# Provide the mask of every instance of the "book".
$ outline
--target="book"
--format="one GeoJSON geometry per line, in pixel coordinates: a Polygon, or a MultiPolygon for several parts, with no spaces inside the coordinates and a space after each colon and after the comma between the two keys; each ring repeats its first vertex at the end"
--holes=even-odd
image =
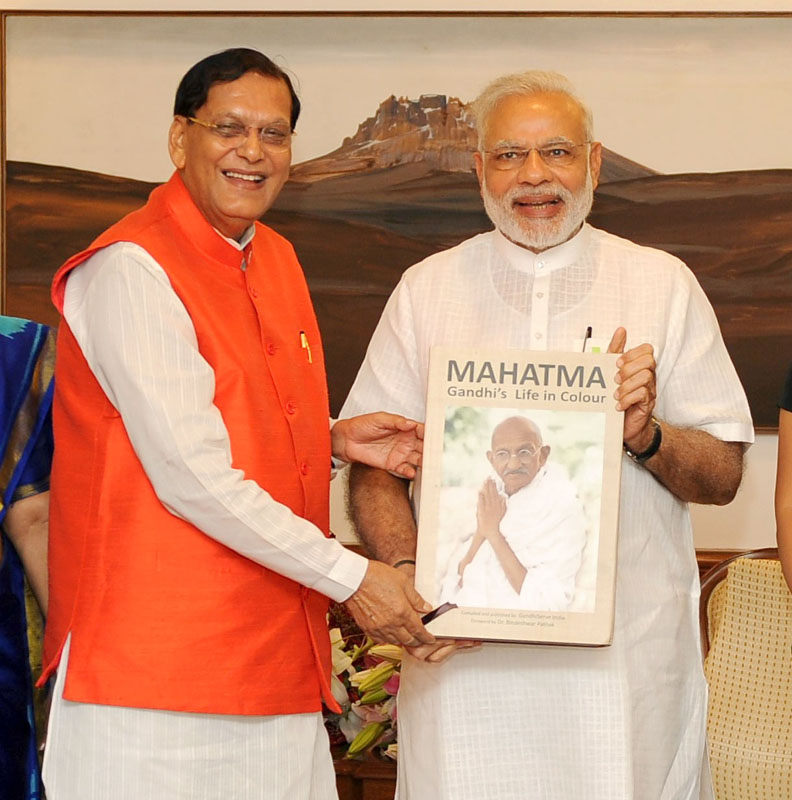
{"type": "Polygon", "coordinates": [[[434,606],[426,627],[438,637],[559,645],[606,646],[611,642],[613,629],[619,498],[623,434],[623,412],[617,411],[614,397],[617,354],[478,349],[434,347],[430,355],[423,463],[415,497],[418,522],[416,589],[434,606]]]}

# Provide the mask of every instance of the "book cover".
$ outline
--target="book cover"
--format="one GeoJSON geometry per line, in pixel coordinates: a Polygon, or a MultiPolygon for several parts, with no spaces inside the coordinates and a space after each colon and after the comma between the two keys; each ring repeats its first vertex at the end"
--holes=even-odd
{"type": "Polygon", "coordinates": [[[623,417],[614,405],[617,354],[435,348],[431,349],[423,464],[416,500],[418,511],[417,589],[438,611],[426,625],[436,636],[500,641],[604,647],[612,641],[623,417]]]}

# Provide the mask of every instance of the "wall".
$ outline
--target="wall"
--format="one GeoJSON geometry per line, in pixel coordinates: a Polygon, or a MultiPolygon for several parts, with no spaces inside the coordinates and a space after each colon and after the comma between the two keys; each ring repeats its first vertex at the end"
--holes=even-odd
{"type": "Polygon", "coordinates": [[[755,444],[749,449],[746,458],[746,469],[742,485],[735,500],[725,507],[701,506],[692,506],[695,543],[698,549],[750,549],[762,547],[775,546],[775,526],[773,502],[777,451],[777,435],[773,433],[758,433],[755,444]]]}

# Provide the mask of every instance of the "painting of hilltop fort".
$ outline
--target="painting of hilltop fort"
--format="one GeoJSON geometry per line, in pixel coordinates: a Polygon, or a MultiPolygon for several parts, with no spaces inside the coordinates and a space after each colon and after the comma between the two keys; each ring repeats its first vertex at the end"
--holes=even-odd
{"type": "Polygon", "coordinates": [[[199,58],[229,46],[251,46],[266,52],[293,75],[303,103],[290,180],[264,221],[292,241],[305,269],[325,341],[333,413],[339,410],[388,295],[408,265],[492,227],[483,212],[471,159],[477,142],[468,104],[492,77],[528,68],[556,69],[567,74],[595,111],[595,137],[604,143],[604,165],[590,222],[616,234],[675,254],[690,266],[710,299],[760,428],[777,424],[776,400],[792,355],[792,69],[792,17],[707,17],[387,16],[266,16],[229,17],[31,16],[10,13],[4,17],[7,48],[5,70],[6,139],[5,312],[57,324],[47,289],[55,268],[122,215],[143,204],[152,188],[170,176],[165,144],[173,93],[182,73],[199,58]]]}

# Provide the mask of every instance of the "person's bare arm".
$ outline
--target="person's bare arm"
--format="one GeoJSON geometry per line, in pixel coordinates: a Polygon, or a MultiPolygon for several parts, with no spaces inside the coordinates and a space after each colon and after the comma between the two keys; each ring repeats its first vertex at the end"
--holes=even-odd
{"type": "MultiPolygon", "coordinates": [[[[676,427],[659,419],[662,431],[662,441],[659,451],[642,464],[677,497],[683,501],[706,504],[725,505],[733,499],[742,479],[744,450],[742,442],[724,442],[702,430],[676,427]]],[[[619,370],[616,381],[619,385],[616,391],[617,408],[624,411],[624,444],[634,453],[644,452],[651,444],[654,436],[653,413],[657,391],[655,379],[656,364],[652,346],[644,343],[624,353],[626,334],[625,328],[618,328],[613,336],[608,351],[623,354],[617,363],[619,370]]]]}
{"type": "Polygon", "coordinates": [[[48,534],[49,491],[18,500],[10,506],[2,526],[18,553],[32,590],[42,612],[46,617],[48,597],[47,552],[48,534]]]}
{"type": "MultiPolygon", "coordinates": [[[[348,504],[358,534],[370,557],[391,565],[402,562],[398,569],[410,583],[414,583],[417,530],[410,503],[407,482],[387,472],[354,463],[350,469],[348,504]]],[[[439,662],[446,659],[458,649],[478,646],[478,642],[443,639],[407,647],[408,651],[416,658],[433,662],[439,662]]]]}
{"type": "Polygon", "coordinates": [[[471,543],[465,555],[460,560],[457,569],[459,577],[458,584],[460,587],[464,585],[464,573],[467,568],[473,561],[484,541],[484,537],[477,532],[473,534],[471,543]]]}
{"type": "Polygon", "coordinates": [[[381,640],[408,645],[433,644],[435,640],[420,621],[420,614],[429,611],[430,607],[415,591],[413,585],[414,572],[402,567],[412,567],[415,559],[416,529],[409,502],[407,482],[386,471],[353,463],[350,469],[349,484],[349,505],[357,531],[372,561],[361,588],[344,603],[359,626],[371,636],[374,628],[381,640]],[[382,596],[379,585],[373,584],[369,593],[364,592],[369,575],[376,579],[381,573],[385,576],[396,576],[409,599],[409,605],[396,596],[388,597],[388,605],[397,620],[386,629],[378,629],[376,618],[372,618],[372,606],[375,601],[380,605],[382,596]],[[394,564],[407,561],[399,568],[393,568],[394,564]]]}
{"type": "Polygon", "coordinates": [[[732,501],[743,477],[743,444],[739,442],[724,442],[701,430],[678,428],[661,421],[663,439],[661,447],[657,454],[643,465],[678,498],[684,501],[704,504],[725,505],[732,501]]]}
{"type": "Polygon", "coordinates": [[[358,534],[369,556],[390,565],[406,560],[415,561],[417,530],[409,499],[409,487],[408,482],[383,470],[368,467],[354,463],[350,468],[348,501],[352,519],[358,534]]]}
{"type": "Polygon", "coordinates": [[[777,541],[782,568],[788,584],[792,590],[792,413],[781,408],[779,415],[778,455],[775,494],[775,511],[777,530],[777,541]]]}

